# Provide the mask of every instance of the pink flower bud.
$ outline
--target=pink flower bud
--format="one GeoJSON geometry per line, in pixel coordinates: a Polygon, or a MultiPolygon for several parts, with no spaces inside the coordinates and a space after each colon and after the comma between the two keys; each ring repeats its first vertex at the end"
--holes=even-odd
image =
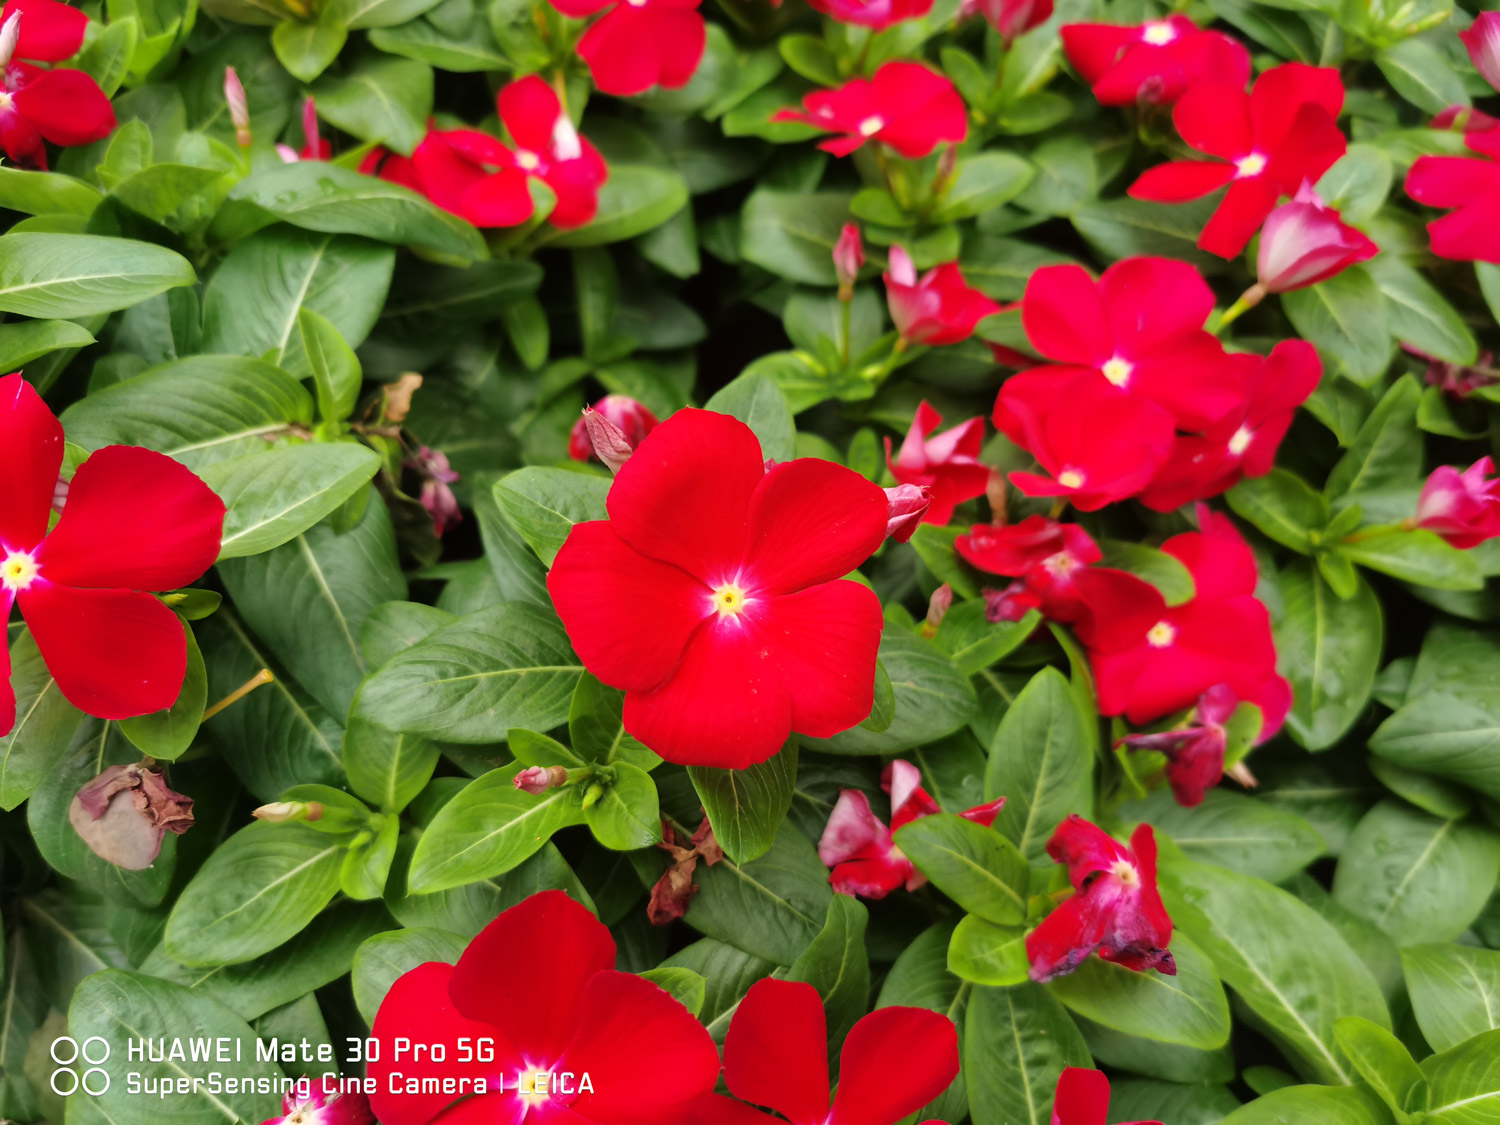
{"type": "Polygon", "coordinates": [[[1500,478],[1490,478],[1495,470],[1491,458],[1485,456],[1463,472],[1452,466],[1441,466],[1430,475],[1420,495],[1415,518],[1416,525],[1434,532],[1454,547],[1467,549],[1500,535],[1500,478]]]}
{"type": "Polygon", "coordinates": [[[308,802],[284,801],[270,803],[257,808],[250,813],[254,819],[275,823],[298,821],[316,822],[322,819],[325,807],[319,802],[308,802]]]}
{"type": "Polygon", "coordinates": [[[1276,208],[1267,218],[1262,229],[1257,261],[1258,282],[1266,291],[1279,293],[1310,286],[1378,253],[1378,247],[1362,233],[1342,222],[1337,211],[1324,205],[1310,184],[1304,182],[1293,200],[1276,208]]]}
{"type": "Polygon", "coordinates": [[[940,264],[919,277],[912,259],[903,247],[896,245],[890,248],[885,280],[889,312],[902,339],[908,342],[933,346],[953,344],[968,338],[983,318],[1002,311],[1001,307],[965,281],[957,261],[940,264]]]}
{"type": "Polygon", "coordinates": [[[423,478],[419,500],[433,520],[435,532],[440,537],[460,523],[463,517],[457,498],[449,485],[460,480],[460,474],[452,469],[447,457],[443,452],[422,445],[415,456],[404,461],[406,467],[414,470],[423,478]]]}
{"type": "Polygon", "coordinates": [[[616,473],[634,449],[658,423],[654,414],[640,402],[626,395],[610,394],[585,410],[583,417],[575,424],[570,434],[569,455],[573,460],[586,461],[593,458],[605,464],[616,473]]]}
{"type": "Polygon", "coordinates": [[[839,285],[842,292],[854,284],[865,261],[860,231],[858,225],[850,223],[845,225],[833,250],[832,255],[839,285]]]}
{"type": "Polygon", "coordinates": [[[1469,29],[1459,33],[1474,65],[1484,79],[1496,90],[1500,90],[1500,11],[1486,11],[1479,15],[1469,29]]]}
{"type": "Polygon", "coordinates": [[[902,484],[885,490],[889,503],[887,536],[899,543],[908,542],[930,507],[932,500],[931,488],[926,485],[902,484]]]}
{"type": "Polygon", "coordinates": [[[964,0],[960,10],[964,18],[978,13],[985,18],[1005,42],[1009,43],[1021,34],[1047,20],[1053,12],[1053,0],[964,0]]]}
{"type": "Polygon", "coordinates": [[[247,95],[242,83],[233,67],[225,67],[224,91],[231,121],[236,131],[236,143],[243,148],[249,147],[252,142],[249,111],[247,95]]]}
{"type": "Polygon", "coordinates": [[[19,26],[22,14],[19,10],[8,17],[0,27],[0,68],[9,63],[13,56],[19,39],[19,26]]]}
{"type": "Polygon", "coordinates": [[[565,784],[568,780],[566,767],[558,766],[530,767],[519,772],[513,779],[514,788],[534,795],[538,795],[565,784]]]}
{"type": "Polygon", "coordinates": [[[159,854],[166,831],[181,835],[193,825],[192,799],[172,791],[165,783],[162,774],[138,764],[111,766],[78,791],[69,808],[69,821],[90,849],[107,861],[130,871],[149,868],[159,854]]]}
{"type": "Polygon", "coordinates": [[[941,623],[951,606],[954,598],[953,590],[949,584],[943,583],[931,595],[925,620],[921,630],[923,636],[930,639],[936,635],[941,623]]]}

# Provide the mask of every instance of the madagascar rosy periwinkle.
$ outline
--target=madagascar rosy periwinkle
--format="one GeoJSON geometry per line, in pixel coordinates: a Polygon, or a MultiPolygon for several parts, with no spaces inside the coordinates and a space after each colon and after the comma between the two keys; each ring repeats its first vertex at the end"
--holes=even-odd
{"type": "Polygon", "coordinates": [[[944,420],[926,401],[919,404],[910,429],[893,457],[891,438],[885,439],[888,470],[901,484],[926,490],[927,504],[919,521],[942,525],[948,523],[956,505],[985,494],[991,470],[978,460],[984,436],[984,418],[971,418],[940,433],[936,433],[944,420]]]}
{"type": "Polygon", "coordinates": [[[57,64],[74,57],[82,49],[89,21],[82,11],[56,0],[9,0],[0,12],[0,145],[9,159],[20,167],[47,170],[46,142],[61,146],[88,145],[109,135],[117,125],[113,107],[92,76],[78,69],[57,65],[45,68],[37,63],[57,64]]]}

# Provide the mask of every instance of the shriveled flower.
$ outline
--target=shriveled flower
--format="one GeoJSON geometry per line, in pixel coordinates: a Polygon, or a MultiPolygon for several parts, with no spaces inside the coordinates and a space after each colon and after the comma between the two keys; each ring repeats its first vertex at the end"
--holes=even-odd
{"type": "Polygon", "coordinates": [[[1178,804],[1189,808],[1201,804],[1206,790],[1217,785],[1223,776],[1227,737],[1225,725],[1233,714],[1239,702],[1232,688],[1224,683],[1210,688],[1202,695],[1184,727],[1161,732],[1135,734],[1120,739],[1118,744],[1133,750],[1151,750],[1161,752],[1167,757],[1166,776],[1178,804]]]}
{"type": "Polygon", "coordinates": [[[1075,893],[1061,902],[1025,940],[1031,979],[1042,983],[1071,972],[1096,951],[1102,958],[1135,971],[1155,970],[1166,975],[1176,975],[1176,965],[1168,949],[1173,927],[1157,890],[1156,871],[1157,848],[1152,827],[1145,823],[1136,828],[1126,849],[1101,829],[1073,813],[1061,823],[1045,848],[1054,861],[1066,864],[1075,893]]]}
{"type": "Polygon", "coordinates": [[[902,484],[885,490],[889,504],[887,536],[897,542],[904,543],[909,541],[917,528],[924,520],[933,500],[933,490],[930,485],[902,484]]]}
{"type": "Polygon", "coordinates": [[[419,501],[432,518],[436,534],[441,537],[461,522],[463,517],[458,501],[450,486],[460,479],[460,474],[453,470],[446,455],[442,451],[423,446],[404,463],[419,474],[422,479],[419,501]]]}
{"type": "Polygon", "coordinates": [[[673,861],[653,887],[648,901],[647,915],[653,925],[667,925],[683,916],[700,887],[692,881],[699,861],[712,866],[724,859],[723,850],[714,836],[710,820],[706,816],[692,836],[690,848],[678,845],[675,829],[670,822],[663,820],[662,827],[663,840],[658,846],[669,853],[673,861]]]}
{"type": "Polygon", "coordinates": [[[1102,559],[1102,553],[1088,533],[1077,524],[1067,524],[1036,514],[1012,525],[977,525],[954,541],[958,554],[976,568],[987,573],[1023,579],[1018,590],[1004,592],[1010,598],[1006,608],[999,611],[1000,619],[1017,620],[1032,608],[1038,608],[1049,619],[1065,623],[1074,621],[1084,608],[1075,580],[1081,569],[1102,559]],[[1008,616],[1019,609],[1015,617],[1008,616]]]}
{"type": "Polygon", "coordinates": [[[0,11],[0,41],[11,47],[0,60],[0,146],[11,160],[24,168],[47,170],[45,141],[62,146],[86,145],[107,137],[117,125],[113,107],[94,79],[81,70],[55,67],[48,69],[34,65],[35,61],[53,63],[74,57],[82,47],[89,20],[85,12],[56,0],[9,0],[0,11]]]}
{"type": "MultiPolygon", "coordinates": [[[[1090,1069],[1068,1067],[1063,1070],[1056,1087],[1051,1121],[1051,1125],[1107,1125],[1110,1088],[1109,1080],[1102,1072],[1090,1069]]],[[[1120,1125],[1162,1125],[1159,1121],[1120,1123],[1120,1125]]]]}
{"type": "Polygon", "coordinates": [[[773,121],[796,122],[843,135],[820,143],[821,149],[840,156],[848,155],[871,140],[885,144],[903,156],[914,159],[928,156],[942,143],[961,143],[967,136],[967,110],[963,100],[949,79],[921,63],[899,60],[883,64],[869,80],[857,77],[835,90],[815,91],[804,98],[803,109],[782,109],[772,116],[773,121]]]}
{"type": "Polygon", "coordinates": [[[305,1097],[294,1090],[286,1093],[283,1098],[281,1116],[268,1119],[261,1125],[375,1125],[375,1119],[368,1096],[359,1092],[325,1092],[321,1079],[310,1082],[310,1087],[305,1097]]]}
{"type": "Polygon", "coordinates": [[[1416,526],[1435,532],[1452,546],[1467,550],[1500,535],[1500,478],[1495,477],[1495,467],[1491,457],[1485,456],[1463,471],[1451,466],[1440,466],[1430,475],[1421,492],[1415,517],[1416,526]]]}
{"type": "Polygon", "coordinates": [[[584,19],[603,13],[585,32],[577,48],[601,92],[621,97],[637,95],[657,85],[670,90],[687,85],[697,70],[706,46],[706,23],[697,9],[701,0],[550,0],[553,7],[569,18],[584,19]]]}
{"type": "Polygon", "coordinates": [[[985,495],[991,469],[977,460],[983,442],[984,419],[972,418],[936,436],[932,436],[942,422],[942,417],[924,400],[919,405],[899,452],[892,460],[892,444],[889,436],[885,440],[887,464],[893,476],[904,484],[926,488],[930,495],[930,502],[920,521],[940,525],[948,523],[957,504],[985,495]]]}
{"type": "Polygon", "coordinates": [[[1054,11],[1053,0],[962,0],[960,10],[963,17],[982,15],[1006,44],[1049,19],[1054,11]]]}
{"type": "Polygon", "coordinates": [[[767,468],[759,440],[743,422],[714,412],[686,408],[655,427],[614,478],[607,502],[610,520],[575,523],[548,576],[549,593],[583,664],[604,682],[625,690],[624,729],[670,762],[744,768],[775,755],[792,732],[828,738],[865,720],[873,705],[876,654],[883,623],[879,597],[860,583],[840,579],[877,549],[886,536],[889,505],[884,491],[849,468],[809,457],[767,468]]]}
{"type": "Polygon", "coordinates": [[[658,423],[656,416],[644,405],[632,397],[621,394],[609,394],[592,405],[574,425],[570,433],[568,453],[576,461],[601,460],[616,472],[629,454],[658,423]],[[619,436],[608,435],[609,458],[604,456],[600,448],[600,437],[592,436],[590,412],[598,416],[592,423],[595,427],[601,421],[607,423],[619,436]]]}
{"type": "MultiPolygon", "coordinates": [[[[893,832],[910,822],[942,811],[935,800],[921,787],[919,769],[907,761],[896,758],[882,773],[882,788],[890,795],[892,814],[889,828],[873,814],[867,795],[862,790],[842,789],[818,845],[819,859],[831,868],[830,882],[837,893],[874,899],[882,898],[903,886],[909,891],[919,889],[927,880],[894,843],[893,832]]],[[[960,816],[985,826],[991,825],[1005,804],[1005,797],[963,811],[960,816]]]]}
{"type": "Polygon", "coordinates": [[[1360,231],[1344,223],[1337,210],[1325,205],[1309,182],[1304,181],[1292,201],[1274,208],[1263,224],[1257,258],[1257,277],[1259,285],[1272,294],[1306,287],[1327,279],[1355,264],[1373,258],[1379,251],[1379,247],[1360,231]]]}
{"type": "Polygon", "coordinates": [[[736,1009],[724,1042],[724,1077],[729,1090],[743,1101],[773,1109],[792,1125],[894,1125],[941,1095],[959,1073],[958,1035],[951,1019],[927,1008],[893,1006],[880,1008],[857,1021],[841,1047],[838,1088],[831,1101],[826,1016],[818,991],[810,984],[767,978],[754,983],[736,1009]]]}
{"type": "Polygon", "coordinates": [[[1201,30],[1185,16],[1174,15],[1132,26],[1101,24],[1072,24],[1061,27],[1062,44],[1068,60],[1103,105],[1125,106],[1140,102],[1156,105],[1171,105],[1193,86],[1210,81],[1244,86],[1252,70],[1249,53],[1240,42],[1218,32],[1201,30]]]}
{"type": "MultiPolygon", "coordinates": [[[[0,622],[17,605],[62,695],[81,710],[101,718],[122,719],[167,709],[179,698],[187,669],[187,642],[182,620],[149,591],[173,591],[199,578],[218,557],[225,513],[223,502],[190,470],[162,454],[135,447],[109,446],[94,452],[73,475],[63,515],[49,534],[48,524],[64,449],[63,428],[34,389],[17,373],[0,378],[0,445],[9,459],[5,488],[0,491],[0,622]]],[[[8,733],[15,721],[15,697],[9,685],[9,654],[0,654],[0,733],[8,733]]]]}
{"type": "Polygon", "coordinates": [[[809,0],[810,6],[815,10],[834,19],[840,23],[869,28],[875,31],[882,31],[897,23],[924,17],[931,11],[933,0],[809,0]]]}
{"type": "Polygon", "coordinates": [[[1458,33],[1475,67],[1490,86],[1500,92],[1500,11],[1486,11],[1480,13],[1469,28],[1458,33]]]}
{"type": "Polygon", "coordinates": [[[69,806],[69,821],[94,854],[123,869],[140,870],[150,867],[159,854],[167,831],[181,836],[193,825],[192,799],[170,790],[160,772],[140,764],[111,766],[77,792],[69,806]]]}
{"type": "Polygon", "coordinates": [[[381,1049],[367,1065],[367,1074],[378,1083],[370,1103],[382,1125],[427,1125],[441,1114],[445,1122],[595,1125],[649,1125],[673,1118],[691,1102],[711,1092],[719,1071],[719,1056],[707,1031],[674,997],[639,975],[615,970],[616,945],[607,928],[584,907],[556,890],[537,893],[499,915],[471,941],[456,965],[428,961],[398,978],[382,1001],[371,1030],[381,1049]],[[440,1059],[435,1051],[400,1057],[396,1039],[447,1046],[440,1059]],[[481,1061],[485,1051],[460,1052],[459,1039],[494,1049],[491,1061],[481,1061]],[[539,973],[546,1003],[538,1003],[539,973]]]}
{"type": "Polygon", "coordinates": [[[960,342],[970,337],[981,320],[1002,310],[1000,306],[966,282],[957,261],[943,263],[919,276],[911,257],[903,247],[896,245],[890,248],[888,269],[884,276],[889,312],[903,341],[930,346],[942,346],[960,342]]]}
{"type": "Polygon", "coordinates": [[[1295,195],[1304,182],[1316,182],[1344,153],[1348,143],[1336,123],[1345,96],[1338,70],[1288,62],[1261,73],[1248,95],[1240,81],[1218,81],[1191,88],[1175,106],[1172,119],[1187,145],[1216,159],[1209,161],[1174,161],[1146,170],[1127,192],[1133,198],[1170,203],[1194,200],[1228,185],[1226,193],[1198,239],[1198,247],[1227,259],[1239,255],[1282,197],[1295,195]]]}
{"type": "Polygon", "coordinates": [[[1478,389],[1500,383],[1500,373],[1493,368],[1494,357],[1492,352],[1482,352],[1474,365],[1462,365],[1443,360],[1402,341],[1402,349],[1427,363],[1424,380],[1427,385],[1435,387],[1444,393],[1463,400],[1478,389]]]}

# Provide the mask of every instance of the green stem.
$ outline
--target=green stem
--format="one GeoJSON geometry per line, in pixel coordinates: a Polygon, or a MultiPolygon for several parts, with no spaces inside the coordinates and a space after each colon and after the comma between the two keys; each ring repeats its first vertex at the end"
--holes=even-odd
{"type": "Polygon", "coordinates": [[[847,297],[840,293],[841,305],[840,354],[844,365],[847,369],[851,359],[852,337],[852,299],[853,295],[851,290],[847,297]]]}
{"type": "Polygon", "coordinates": [[[1249,310],[1259,304],[1266,294],[1265,288],[1258,283],[1248,289],[1228,308],[1220,319],[1218,325],[1217,332],[1221,333],[1228,326],[1249,310]]]}

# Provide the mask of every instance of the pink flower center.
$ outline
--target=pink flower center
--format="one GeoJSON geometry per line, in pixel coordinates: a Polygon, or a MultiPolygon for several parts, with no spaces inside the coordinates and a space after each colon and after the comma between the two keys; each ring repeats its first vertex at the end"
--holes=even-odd
{"type": "Polygon", "coordinates": [[[1058,577],[1067,575],[1076,567],[1077,563],[1073,556],[1065,550],[1056,553],[1044,559],[1042,565],[1051,574],[1058,577]]]}
{"type": "Polygon", "coordinates": [[[29,588],[40,574],[40,566],[29,552],[18,551],[10,553],[0,565],[0,586],[13,593],[23,591],[29,588]]]}
{"type": "Polygon", "coordinates": [[[1267,167],[1267,158],[1262,154],[1254,152],[1236,161],[1236,178],[1249,178],[1261,175],[1267,167]]]}
{"type": "Polygon", "coordinates": [[[1177,629],[1167,621],[1160,621],[1148,630],[1146,638],[1149,645],[1156,648],[1164,648],[1170,646],[1175,640],[1177,629]]]}
{"type": "Polygon", "coordinates": [[[1142,38],[1145,43],[1155,46],[1164,46],[1173,42],[1177,37],[1177,33],[1172,24],[1166,21],[1154,21],[1146,24],[1143,30],[1142,38]]]}

